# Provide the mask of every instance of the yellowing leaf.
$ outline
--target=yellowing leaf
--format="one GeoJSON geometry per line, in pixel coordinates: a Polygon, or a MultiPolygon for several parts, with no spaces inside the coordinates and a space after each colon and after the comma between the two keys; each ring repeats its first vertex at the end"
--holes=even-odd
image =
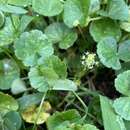
{"type": "MultiPolygon", "coordinates": [[[[30,107],[29,107],[24,111],[22,112],[22,116],[25,121],[29,123],[35,123],[37,116],[37,115],[39,111],[39,107],[37,107],[34,105],[30,107]]],[[[45,122],[48,118],[50,115],[48,111],[51,109],[51,106],[49,102],[47,101],[46,100],[43,104],[42,108],[37,121],[36,124],[41,124],[45,122]]]]}

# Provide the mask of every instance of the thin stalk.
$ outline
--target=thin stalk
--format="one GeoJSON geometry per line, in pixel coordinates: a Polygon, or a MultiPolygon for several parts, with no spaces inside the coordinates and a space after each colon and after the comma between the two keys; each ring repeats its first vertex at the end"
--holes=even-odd
{"type": "Polygon", "coordinates": [[[88,112],[88,108],[81,98],[78,96],[78,94],[73,91],[74,96],[75,95],[82,105],[83,106],[86,113],[86,116],[88,112]]]}
{"type": "Polygon", "coordinates": [[[36,125],[39,118],[41,112],[42,106],[44,102],[47,92],[46,91],[43,95],[39,108],[39,110],[36,117],[33,128],[32,130],[36,130],[36,125]]]}
{"type": "Polygon", "coordinates": [[[86,42],[86,39],[80,26],[79,25],[77,26],[80,33],[84,41],[86,42]]]}

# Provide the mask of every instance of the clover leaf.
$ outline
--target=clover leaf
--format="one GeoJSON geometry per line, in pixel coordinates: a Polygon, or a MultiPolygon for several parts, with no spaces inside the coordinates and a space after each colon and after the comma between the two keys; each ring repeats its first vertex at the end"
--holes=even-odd
{"type": "Polygon", "coordinates": [[[114,102],[113,106],[117,114],[118,114],[124,119],[130,121],[130,97],[121,97],[117,99],[114,101],[114,102]]]}
{"type": "Polygon", "coordinates": [[[19,78],[20,74],[19,73],[19,69],[16,63],[13,61],[9,59],[2,59],[4,60],[0,60],[0,89],[5,90],[9,89],[10,87],[11,89],[11,85],[15,79],[19,78]],[[9,82],[4,82],[7,81],[9,82]]]}
{"type": "Polygon", "coordinates": [[[80,0],[67,0],[66,2],[65,0],[64,11],[64,15],[63,19],[66,25],[71,28],[79,25],[84,26],[87,24],[87,20],[89,12],[90,2],[90,0],[84,0],[86,1],[82,0],[78,1],[80,0]]]}
{"type": "Polygon", "coordinates": [[[49,56],[53,54],[53,50],[52,43],[48,40],[47,36],[42,33],[41,31],[37,30],[33,30],[29,32],[25,32],[21,34],[20,38],[18,38],[15,42],[14,46],[15,50],[15,53],[18,58],[23,61],[23,63],[27,66],[32,66],[37,65],[39,60],[41,59],[39,58],[44,58],[49,56]]]}
{"type": "Polygon", "coordinates": [[[53,16],[57,15],[61,13],[63,9],[63,5],[61,1],[59,0],[42,0],[36,1],[38,0],[32,0],[32,6],[34,10],[35,11],[40,14],[46,16],[53,16]]]}
{"type": "Polygon", "coordinates": [[[90,26],[90,33],[93,38],[96,42],[98,42],[102,39],[106,37],[112,36],[118,41],[120,39],[121,35],[121,31],[119,25],[114,21],[110,19],[106,18],[98,20],[92,22],[90,26]]]}
{"type": "Polygon", "coordinates": [[[73,45],[77,38],[77,34],[74,30],[70,29],[65,25],[62,23],[57,23],[59,22],[55,23],[54,23],[50,25],[45,29],[45,33],[48,37],[53,43],[59,43],[59,47],[62,49],[66,49],[73,45]]]}
{"type": "Polygon", "coordinates": [[[120,74],[119,74],[115,80],[115,84],[116,90],[120,92],[122,94],[128,96],[130,96],[130,79],[129,81],[130,77],[130,70],[124,72],[120,74]]]}
{"type": "Polygon", "coordinates": [[[101,62],[106,66],[109,68],[112,68],[116,70],[121,69],[121,65],[119,59],[117,51],[117,45],[116,40],[112,37],[107,37],[103,39],[98,43],[97,48],[97,53],[99,57],[101,62]]]}
{"type": "Polygon", "coordinates": [[[66,66],[59,58],[55,56],[50,56],[52,57],[48,57],[44,62],[44,63],[38,66],[34,67],[30,69],[29,76],[30,82],[33,88],[37,89],[42,92],[44,92],[50,89],[50,90],[54,89],[52,90],[66,90],[75,91],[77,88],[75,84],[71,81],[66,79],[67,74],[67,70],[66,66]]]}

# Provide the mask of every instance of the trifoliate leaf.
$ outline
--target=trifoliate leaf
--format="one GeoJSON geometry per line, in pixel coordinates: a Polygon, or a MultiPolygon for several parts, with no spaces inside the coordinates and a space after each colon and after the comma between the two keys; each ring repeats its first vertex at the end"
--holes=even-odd
{"type": "Polygon", "coordinates": [[[59,126],[64,123],[65,126],[66,123],[71,125],[71,123],[74,123],[80,119],[81,117],[77,110],[73,109],[75,110],[71,110],[65,111],[60,113],[60,112],[54,114],[48,118],[47,123],[48,130],[54,130],[59,126]]]}
{"type": "Polygon", "coordinates": [[[23,92],[27,90],[26,86],[24,82],[25,81],[23,81],[19,78],[17,79],[15,79],[12,84],[11,87],[11,92],[14,94],[18,94],[23,92]]]}
{"type": "Polygon", "coordinates": [[[10,18],[8,16],[5,20],[5,24],[3,28],[0,29],[0,46],[2,46],[10,44],[13,42],[16,36],[14,27],[13,26],[10,18]]]}
{"type": "Polygon", "coordinates": [[[130,61],[130,40],[127,40],[125,41],[121,43],[120,43],[118,52],[119,54],[119,58],[124,61],[126,62],[130,61]]]}
{"type": "Polygon", "coordinates": [[[51,56],[47,58],[44,62],[44,63],[38,66],[31,68],[30,72],[29,73],[29,77],[32,87],[35,87],[33,88],[37,89],[42,92],[43,90],[43,92],[49,89],[52,89],[49,87],[52,87],[53,89],[54,82],[58,80],[59,79],[65,79],[67,75],[67,69],[65,63],[61,61],[58,57],[54,56],[51,56]]]}
{"type": "Polygon", "coordinates": [[[120,92],[122,94],[128,96],[130,96],[130,70],[124,72],[120,74],[119,74],[115,80],[115,84],[116,90],[120,92]]]}
{"type": "Polygon", "coordinates": [[[22,34],[21,35],[19,39],[17,39],[14,45],[15,51],[15,53],[17,57],[18,58],[23,61],[23,63],[27,66],[32,66],[37,65],[39,60],[41,59],[39,58],[45,58],[53,54],[53,49],[52,44],[48,39],[41,31],[37,30],[33,30],[29,32],[25,32],[22,34]]]}
{"type": "Polygon", "coordinates": [[[107,37],[111,36],[113,37],[118,41],[120,39],[121,35],[121,31],[119,25],[114,21],[110,19],[106,18],[98,20],[92,22],[90,26],[90,33],[93,38],[96,42],[98,42],[104,38],[107,37]]]}
{"type": "Polygon", "coordinates": [[[2,27],[5,21],[5,19],[4,15],[2,11],[0,11],[0,29],[2,27]]]}
{"type": "MultiPolygon", "coordinates": [[[[28,108],[22,112],[22,117],[25,121],[29,123],[33,123],[34,124],[37,118],[37,114],[39,110],[39,107],[33,106],[32,106],[28,108]]],[[[37,121],[36,124],[42,124],[47,120],[50,115],[50,114],[47,112],[51,110],[51,106],[49,102],[45,101],[42,106],[42,108],[37,121]]]]}
{"type": "Polygon", "coordinates": [[[42,0],[36,1],[38,0],[32,0],[32,6],[35,12],[36,12],[42,15],[47,16],[53,16],[57,15],[61,13],[63,9],[63,5],[61,1],[59,0],[42,0]]]}
{"type": "Polygon", "coordinates": [[[3,115],[10,111],[16,111],[18,108],[18,104],[16,100],[14,98],[7,94],[5,94],[1,92],[0,93],[0,111],[3,115]]]}
{"type": "Polygon", "coordinates": [[[121,97],[117,99],[114,101],[114,102],[113,106],[117,114],[118,114],[124,119],[130,121],[130,97],[121,97]]]}
{"type": "Polygon", "coordinates": [[[6,4],[0,4],[0,11],[7,12],[7,13],[20,14],[26,14],[27,12],[28,11],[20,7],[10,5],[6,4]]]}
{"type": "Polygon", "coordinates": [[[65,25],[62,23],[54,23],[50,25],[45,29],[45,33],[48,37],[53,43],[59,43],[59,47],[62,49],[66,49],[72,46],[76,40],[77,38],[77,34],[74,30],[70,29],[65,25]]]}
{"type": "Polygon", "coordinates": [[[121,67],[121,66],[118,55],[117,50],[117,45],[116,40],[112,37],[107,37],[105,38],[98,43],[97,48],[97,53],[100,59],[100,60],[106,67],[115,69],[116,70],[120,69],[121,67]]]}
{"type": "Polygon", "coordinates": [[[128,20],[129,14],[129,9],[127,5],[124,0],[108,0],[108,4],[107,11],[109,17],[113,19],[118,20],[124,21],[128,20]]]}
{"type": "Polygon", "coordinates": [[[65,24],[71,28],[79,25],[84,26],[87,24],[87,20],[89,12],[90,2],[90,0],[79,0],[81,1],[77,0],[67,0],[66,2],[65,0],[64,11],[64,20],[65,24]]]}
{"type": "Polygon", "coordinates": [[[9,59],[3,59],[5,60],[0,60],[0,89],[5,90],[9,89],[10,87],[11,89],[11,85],[15,79],[19,78],[19,76],[20,76],[18,67],[15,62],[9,59]]]}

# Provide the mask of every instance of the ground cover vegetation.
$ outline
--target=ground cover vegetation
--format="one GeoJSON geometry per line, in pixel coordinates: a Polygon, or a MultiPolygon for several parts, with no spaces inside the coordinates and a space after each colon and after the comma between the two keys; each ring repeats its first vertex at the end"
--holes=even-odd
{"type": "Polygon", "coordinates": [[[130,1],[126,0],[0,0],[0,130],[130,130],[130,6],[129,8],[130,1]]]}

